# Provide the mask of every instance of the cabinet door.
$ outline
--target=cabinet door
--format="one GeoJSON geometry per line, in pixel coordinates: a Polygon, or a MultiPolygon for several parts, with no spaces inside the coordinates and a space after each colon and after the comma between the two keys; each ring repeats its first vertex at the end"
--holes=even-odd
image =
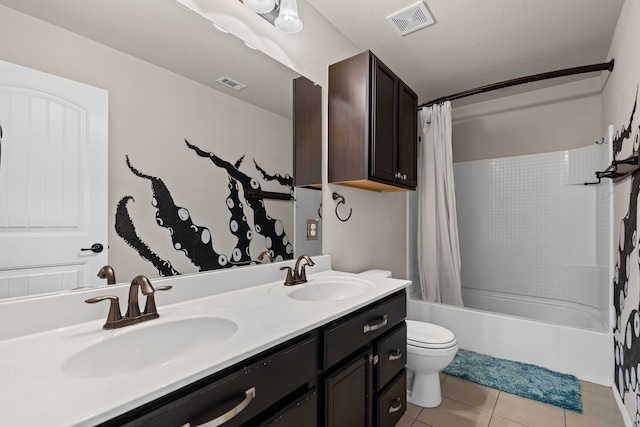
{"type": "Polygon", "coordinates": [[[396,182],[397,162],[397,99],[398,79],[392,71],[376,58],[372,56],[372,74],[371,119],[370,162],[370,176],[376,178],[391,182],[396,182]]]}
{"type": "Polygon", "coordinates": [[[345,366],[325,378],[325,400],[326,404],[325,413],[325,426],[330,427],[343,427],[370,426],[372,421],[371,396],[372,387],[371,382],[372,351],[370,349],[348,362],[345,366]]]}
{"type": "Polygon", "coordinates": [[[417,117],[418,99],[416,94],[407,85],[400,81],[399,86],[398,147],[398,172],[400,177],[398,182],[404,186],[415,189],[417,182],[417,117]]]}
{"type": "Polygon", "coordinates": [[[303,76],[293,80],[293,112],[294,134],[294,166],[294,186],[307,186],[320,187],[322,182],[322,95],[322,88],[303,76]]]}

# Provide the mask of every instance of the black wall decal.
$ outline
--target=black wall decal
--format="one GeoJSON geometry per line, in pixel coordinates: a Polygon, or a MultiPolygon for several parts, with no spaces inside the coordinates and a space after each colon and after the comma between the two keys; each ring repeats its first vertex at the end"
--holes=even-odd
{"type": "MultiPolygon", "coordinates": [[[[613,332],[622,333],[622,341],[614,335],[614,379],[616,386],[623,401],[625,400],[625,393],[632,391],[640,391],[640,316],[639,309],[633,309],[622,327],[622,314],[629,291],[629,280],[631,276],[631,269],[640,267],[636,265],[632,266],[631,257],[637,246],[638,237],[637,233],[638,221],[638,198],[640,191],[640,174],[634,174],[631,178],[628,212],[620,224],[618,248],[613,281],[613,297],[616,316],[613,332]]],[[[631,138],[632,126],[637,104],[638,88],[628,127],[623,126],[621,130],[616,133],[614,141],[614,158],[621,152],[625,141],[631,138]]],[[[632,149],[635,153],[640,147],[640,125],[635,130],[632,149]]],[[[639,256],[636,262],[640,262],[639,256]]]]}
{"type": "Polygon", "coordinates": [[[158,225],[169,230],[174,248],[184,253],[188,259],[202,271],[230,267],[227,256],[216,252],[212,247],[211,234],[208,228],[196,225],[192,222],[189,212],[186,208],[176,206],[170,193],[163,181],[156,177],[143,174],[132,166],[127,155],[126,161],[131,171],[137,176],[151,181],[153,195],[152,204],[156,209],[156,221],[158,225]]]}
{"type": "Polygon", "coordinates": [[[115,225],[115,229],[117,233],[125,242],[139,253],[142,258],[152,263],[161,276],[171,276],[181,274],[172,267],[170,262],[162,259],[156,254],[142,241],[137,234],[133,223],[128,212],[127,206],[128,200],[135,200],[130,196],[125,196],[119,202],[116,210],[115,225]]]}
{"type": "MultiPolygon", "coordinates": [[[[267,213],[263,199],[246,200],[247,205],[253,210],[255,231],[265,237],[265,245],[273,257],[276,261],[293,258],[293,246],[289,241],[281,221],[270,217],[267,213]]],[[[186,145],[201,157],[208,158],[218,167],[225,169],[228,175],[239,183],[245,188],[256,190],[261,190],[261,186],[257,180],[245,174],[239,170],[230,163],[218,157],[213,153],[206,152],[185,140],[186,145]]]]}
{"type": "Polygon", "coordinates": [[[623,145],[624,140],[630,137],[632,125],[637,106],[638,91],[638,87],[637,87],[635,100],[630,117],[628,126],[625,128],[624,124],[621,130],[616,133],[613,143],[613,154],[614,160],[617,159],[617,155],[622,151],[623,145]]]}
{"type": "Polygon", "coordinates": [[[271,175],[267,173],[264,169],[260,167],[254,158],[254,164],[256,168],[261,174],[265,181],[270,181],[275,180],[280,184],[289,188],[291,194],[293,194],[294,189],[293,184],[293,178],[287,173],[284,178],[278,173],[271,175]]]}
{"type": "Polygon", "coordinates": [[[628,292],[628,283],[630,275],[631,266],[630,257],[636,246],[637,218],[637,203],[640,190],[640,179],[637,175],[633,175],[631,179],[631,191],[628,211],[620,226],[620,232],[613,283],[613,297],[616,316],[616,324],[614,328],[614,332],[620,329],[621,325],[621,315],[628,292]]]}
{"type": "MultiPolygon", "coordinates": [[[[237,181],[229,175],[229,187],[230,193],[226,203],[231,214],[231,218],[229,222],[229,226],[231,233],[237,237],[237,243],[230,257],[230,262],[234,265],[247,265],[251,263],[250,244],[253,236],[253,232],[248,224],[247,219],[244,213],[244,208],[239,196],[239,186],[237,181]]],[[[235,169],[239,168],[244,158],[244,155],[234,165],[235,169]]]]}

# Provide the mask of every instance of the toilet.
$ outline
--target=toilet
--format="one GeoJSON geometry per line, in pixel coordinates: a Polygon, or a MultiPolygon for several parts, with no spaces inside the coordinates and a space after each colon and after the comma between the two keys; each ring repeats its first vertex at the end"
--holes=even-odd
{"type": "MultiPolygon", "coordinates": [[[[407,400],[417,406],[430,408],[439,406],[442,400],[441,393],[439,372],[447,366],[454,358],[458,350],[458,346],[455,335],[446,328],[426,322],[411,320],[406,320],[407,328],[407,359],[408,381],[407,400]]],[[[366,277],[391,277],[391,272],[387,270],[368,270],[359,274],[366,277]]]]}
{"type": "Polygon", "coordinates": [[[413,374],[413,380],[406,400],[415,405],[430,408],[440,405],[442,399],[441,393],[439,372],[451,363],[458,350],[457,342],[454,334],[446,328],[429,323],[411,320],[407,320],[407,367],[409,375],[413,374]]]}

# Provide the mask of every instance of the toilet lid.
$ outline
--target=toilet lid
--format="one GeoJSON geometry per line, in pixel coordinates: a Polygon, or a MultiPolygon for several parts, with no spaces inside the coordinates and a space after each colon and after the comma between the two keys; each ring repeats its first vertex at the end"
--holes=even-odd
{"type": "Polygon", "coordinates": [[[416,347],[427,348],[448,348],[454,346],[456,343],[455,335],[447,329],[433,324],[417,321],[407,320],[407,339],[408,345],[412,345],[416,347]]]}

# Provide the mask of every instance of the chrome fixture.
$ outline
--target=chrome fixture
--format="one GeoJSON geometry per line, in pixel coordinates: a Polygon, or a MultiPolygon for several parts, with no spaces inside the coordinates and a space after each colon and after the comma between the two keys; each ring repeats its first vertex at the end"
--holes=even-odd
{"type": "Polygon", "coordinates": [[[114,329],[145,321],[154,319],[159,317],[155,302],[155,292],[169,290],[173,286],[162,286],[154,289],[149,280],[144,275],[139,275],[132,280],[129,291],[128,309],[124,317],[121,314],[118,297],[109,295],[96,297],[85,300],[85,302],[91,304],[105,300],[110,300],[110,306],[106,322],[103,326],[104,329],[114,329]],[[141,314],[138,302],[138,295],[139,289],[147,297],[144,312],[141,314]]]}
{"type": "Polygon", "coordinates": [[[107,281],[107,285],[111,285],[116,283],[115,274],[114,269],[109,265],[104,265],[99,271],[97,275],[99,278],[108,280],[107,281]]]}
{"type": "Polygon", "coordinates": [[[299,16],[297,4],[296,0],[280,0],[277,5],[275,0],[241,0],[244,4],[252,10],[257,13],[270,22],[277,28],[282,31],[288,33],[296,33],[302,30],[303,23],[299,16]]]}
{"type": "Polygon", "coordinates": [[[257,258],[259,261],[263,261],[263,260],[265,257],[268,262],[269,263],[273,263],[274,260],[273,257],[269,251],[264,251],[260,253],[257,258]]]}
{"type": "Polygon", "coordinates": [[[307,281],[305,269],[306,265],[312,266],[316,265],[308,255],[301,255],[297,260],[294,268],[290,267],[281,267],[280,270],[287,270],[287,275],[284,284],[286,286],[291,286],[308,282],[307,281]],[[307,264],[300,264],[303,260],[307,264]]]}

